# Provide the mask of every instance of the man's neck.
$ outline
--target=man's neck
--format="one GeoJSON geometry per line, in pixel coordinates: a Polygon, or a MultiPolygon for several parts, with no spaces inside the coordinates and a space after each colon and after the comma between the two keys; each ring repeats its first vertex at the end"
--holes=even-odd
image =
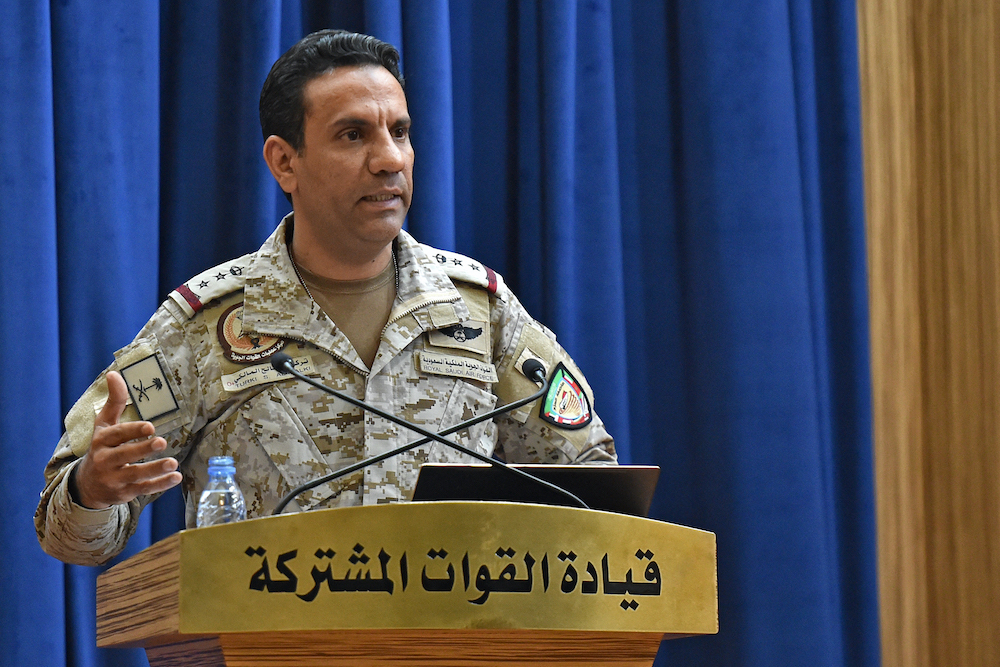
{"type": "Polygon", "coordinates": [[[318,276],[334,280],[363,280],[379,275],[392,260],[392,244],[390,243],[380,248],[360,249],[354,252],[342,253],[332,252],[321,243],[309,238],[298,229],[295,228],[290,249],[294,263],[318,276]]]}

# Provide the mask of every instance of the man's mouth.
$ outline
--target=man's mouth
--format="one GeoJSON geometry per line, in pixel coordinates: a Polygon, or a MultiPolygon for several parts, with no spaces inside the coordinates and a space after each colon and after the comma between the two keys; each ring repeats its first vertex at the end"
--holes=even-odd
{"type": "Polygon", "coordinates": [[[387,193],[381,194],[367,196],[363,197],[364,200],[376,202],[381,202],[390,200],[398,196],[394,194],[387,193]]]}

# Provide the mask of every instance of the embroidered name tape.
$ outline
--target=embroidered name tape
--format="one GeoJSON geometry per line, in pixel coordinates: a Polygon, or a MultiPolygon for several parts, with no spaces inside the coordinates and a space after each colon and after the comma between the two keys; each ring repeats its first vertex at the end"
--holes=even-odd
{"type": "Polygon", "coordinates": [[[494,383],[499,382],[494,364],[460,356],[442,354],[426,350],[419,350],[417,354],[419,369],[425,373],[471,379],[487,383],[494,383]]]}
{"type": "Polygon", "coordinates": [[[579,382],[575,379],[561,361],[554,371],[550,387],[541,405],[540,417],[545,421],[566,429],[579,429],[589,424],[592,419],[592,413],[589,401],[579,382]]]}
{"type": "Polygon", "coordinates": [[[168,378],[156,354],[151,354],[119,370],[127,385],[129,394],[140,418],[144,421],[152,421],[178,410],[179,406],[168,378]]]}
{"type": "MultiPolygon", "coordinates": [[[[248,388],[285,379],[291,379],[291,375],[283,374],[276,370],[268,364],[260,364],[239,369],[239,370],[221,377],[226,392],[235,393],[248,388]]],[[[293,367],[303,374],[312,374],[317,373],[310,357],[297,357],[292,359],[293,367]]]]}

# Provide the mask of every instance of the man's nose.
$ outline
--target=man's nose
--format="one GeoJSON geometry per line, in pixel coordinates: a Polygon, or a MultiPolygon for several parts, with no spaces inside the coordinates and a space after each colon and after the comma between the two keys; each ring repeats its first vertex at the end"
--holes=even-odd
{"type": "Polygon", "coordinates": [[[370,172],[377,174],[383,172],[394,173],[402,171],[405,165],[404,146],[388,131],[379,133],[371,148],[369,163],[370,172]]]}

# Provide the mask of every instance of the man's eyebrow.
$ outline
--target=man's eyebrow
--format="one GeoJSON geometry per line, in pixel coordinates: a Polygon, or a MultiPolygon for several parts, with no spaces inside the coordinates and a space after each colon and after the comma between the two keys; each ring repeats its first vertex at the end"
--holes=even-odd
{"type": "MultiPolygon", "coordinates": [[[[334,128],[347,127],[358,127],[367,128],[376,125],[369,120],[359,117],[345,117],[334,120],[330,123],[330,127],[334,128]]],[[[411,118],[408,116],[402,116],[393,123],[391,127],[411,126],[411,118]]]]}
{"type": "Polygon", "coordinates": [[[364,118],[356,117],[343,117],[335,120],[330,123],[330,127],[337,128],[346,126],[355,127],[368,127],[372,125],[372,123],[364,118]]]}

